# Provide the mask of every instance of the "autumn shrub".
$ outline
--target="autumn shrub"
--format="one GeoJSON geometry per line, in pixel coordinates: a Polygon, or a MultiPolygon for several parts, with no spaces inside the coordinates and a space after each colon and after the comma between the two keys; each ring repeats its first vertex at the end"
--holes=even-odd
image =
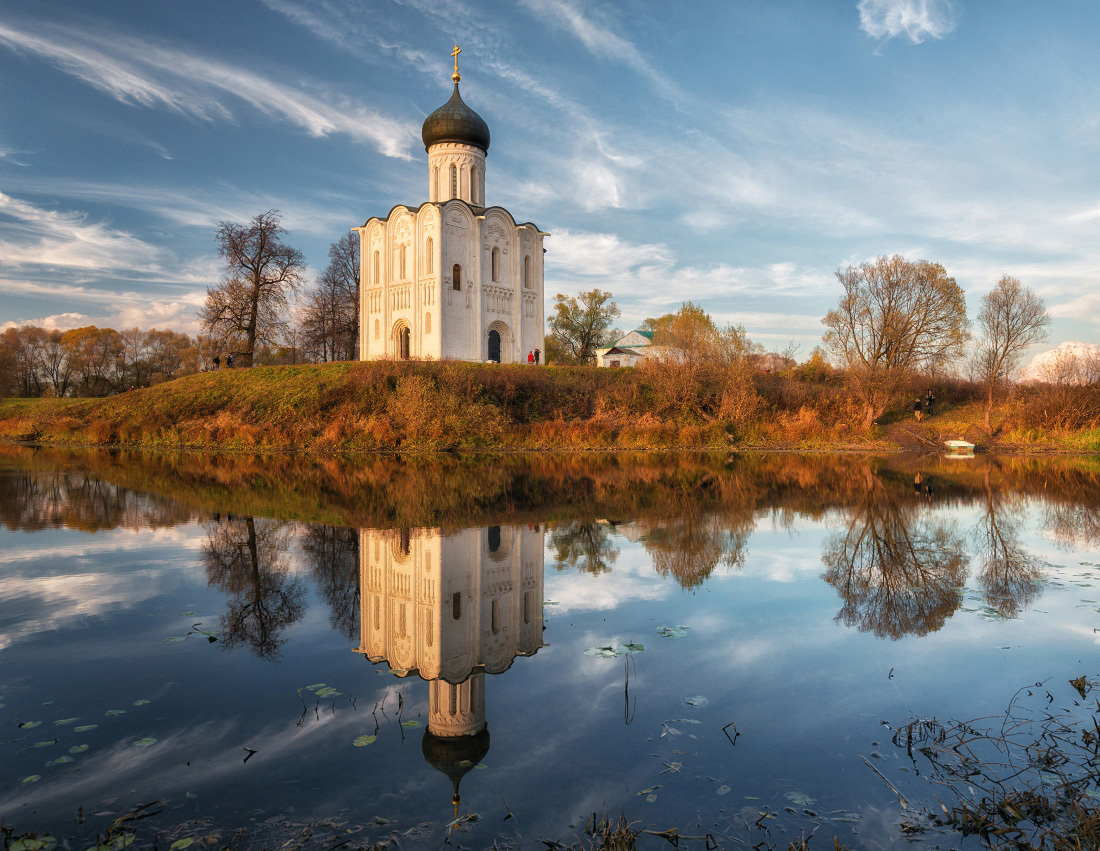
{"type": "Polygon", "coordinates": [[[1008,404],[1008,414],[1021,429],[1043,429],[1057,432],[1073,430],[1090,430],[1100,426],[1100,383],[1086,385],[1068,384],[1029,384],[1026,391],[1014,393],[1008,404]]]}

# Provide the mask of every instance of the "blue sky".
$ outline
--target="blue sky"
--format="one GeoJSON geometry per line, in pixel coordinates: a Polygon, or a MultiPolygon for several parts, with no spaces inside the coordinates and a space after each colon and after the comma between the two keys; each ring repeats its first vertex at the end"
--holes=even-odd
{"type": "Polygon", "coordinates": [[[821,337],[820,319],[839,299],[836,268],[892,252],[941,262],[966,290],[970,316],[1002,273],[1017,275],[1045,299],[1055,320],[1048,348],[1070,338],[1100,343],[1100,5],[1088,0],[842,0],[687,2],[561,0],[191,0],[179,3],[4,0],[0,22],[0,325],[30,323],[65,328],[88,324],[197,331],[195,311],[221,273],[213,237],[219,220],[242,222],[271,207],[282,211],[290,243],[304,252],[314,274],[326,265],[328,245],[369,217],[427,198],[426,156],[419,137],[422,119],[450,96],[451,45],[461,44],[462,94],[491,127],[486,198],[548,231],[546,297],[598,287],[613,292],[624,329],[693,299],[721,321],[743,323],[753,339],[778,350],[794,340],[806,355],[821,337]]]}

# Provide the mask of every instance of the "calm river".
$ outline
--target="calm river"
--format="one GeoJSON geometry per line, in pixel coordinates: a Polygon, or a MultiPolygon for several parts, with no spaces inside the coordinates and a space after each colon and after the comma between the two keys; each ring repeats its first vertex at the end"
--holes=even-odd
{"type": "MultiPolygon", "coordinates": [[[[817,829],[813,847],[831,848],[834,835],[853,848],[968,847],[961,839],[916,817],[945,793],[893,737],[914,719],[999,719],[1015,696],[1072,713],[1083,702],[1068,681],[1100,674],[1100,460],[780,455],[682,457],[670,455],[335,460],[52,452],[10,447],[0,452],[0,816],[16,835],[41,830],[75,848],[87,848],[122,816],[111,837],[136,830],[137,846],[334,848],[549,847],[541,840],[575,843],[594,814],[693,837],[688,847],[780,847],[817,829]]],[[[671,847],[661,838],[645,835],[644,847],[671,847]]]]}

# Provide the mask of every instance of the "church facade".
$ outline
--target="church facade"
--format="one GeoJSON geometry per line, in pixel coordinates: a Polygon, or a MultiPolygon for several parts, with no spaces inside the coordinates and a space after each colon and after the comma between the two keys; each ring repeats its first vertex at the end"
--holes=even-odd
{"type": "Polygon", "coordinates": [[[488,125],[460,97],[456,46],[453,96],[426,118],[421,133],[428,157],[428,201],[416,207],[398,205],[384,218],[372,217],[359,229],[361,256],[360,359],[448,359],[505,363],[527,362],[528,353],[544,348],[543,239],[549,235],[530,222],[519,224],[505,208],[485,205],[486,160],[490,139],[488,125]]]}

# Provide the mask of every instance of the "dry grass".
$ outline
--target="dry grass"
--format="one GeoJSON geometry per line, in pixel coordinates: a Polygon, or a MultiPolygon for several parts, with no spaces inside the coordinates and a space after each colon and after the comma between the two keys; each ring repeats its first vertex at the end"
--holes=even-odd
{"type": "MultiPolygon", "coordinates": [[[[238,369],[194,375],[105,399],[0,399],[0,438],[63,445],[136,446],[162,449],[219,448],[246,451],[433,451],[498,449],[724,449],[740,447],[822,448],[835,447],[897,448],[906,446],[916,425],[906,405],[888,413],[869,434],[858,427],[860,407],[835,373],[802,370],[766,375],[738,369],[684,373],[651,367],[637,370],[386,361],[238,369]]],[[[962,437],[984,446],[1039,451],[1055,450],[1100,451],[1100,395],[1091,388],[1049,388],[1010,399],[996,412],[993,438],[980,426],[983,414],[976,386],[944,381],[937,413],[917,429],[927,443],[962,437]]]]}

